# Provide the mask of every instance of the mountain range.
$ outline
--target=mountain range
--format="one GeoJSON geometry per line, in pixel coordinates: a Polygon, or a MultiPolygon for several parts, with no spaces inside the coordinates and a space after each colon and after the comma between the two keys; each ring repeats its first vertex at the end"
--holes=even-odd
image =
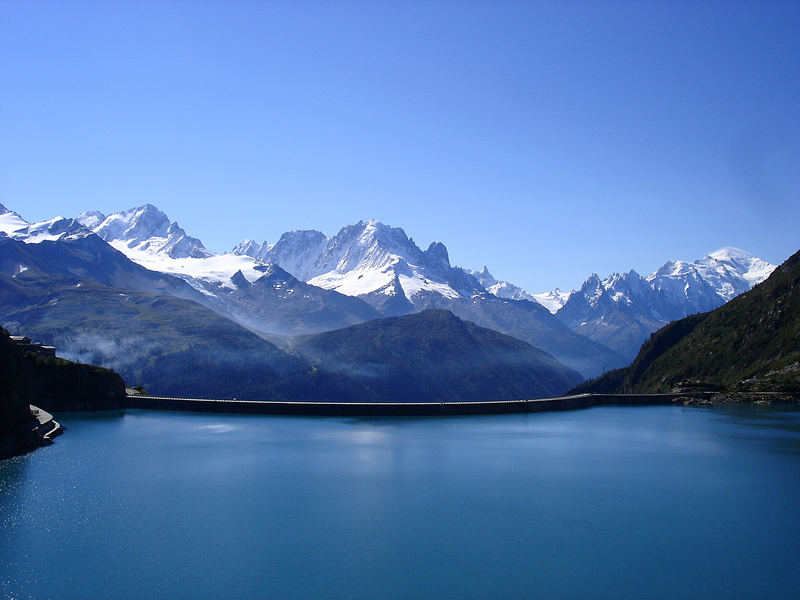
{"type": "Polygon", "coordinates": [[[768,277],[776,267],[737,248],[722,248],[696,261],[669,261],[654,273],[644,277],[632,270],[626,273],[615,273],[602,280],[594,274],[587,279],[579,290],[570,294],[555,314],[564,323],[574,331],[617,351],[628,359],[635,357],[641,345],[652,333],[673,320],[715,309],[768,277]]]}
{"type": "MultiPolygon", "coordinates": [[[[287,231],[275,244],[246,240],[227,253],[215,254],[150,204],[109,215],[90,210],[72,219],[58,218],[32,225],[0,204],[0,231],[27,246],[63,244],[73,263],[57,267],[39,264],[39,270],[62,271],[87,277],[102,284],[149,293],[166,294],[195,302],[259,334],[294,335],[316,333],[353,325],[384,316],[397,316],[433,308],[446,309],[465,320],[513,336],[549,353],[562,363],[589,378],[629,362],[649,335],[667,322],[694,313],[713,309],[765,278],[774,267],[737,249],[725,248],[695,262],[671,261],[646,278],[632,271],[600,279],[596,274],[589,277],[579,291],[531,294],[511,283],[495,280],[485,266],[480,272],[452,266],[445,245],[434,241],[424,251],[401,229],[372,220],[346,226],[331,239],[316,230],[287,231]],[[98,258],[86,265],[87,256],[98,258]]],[[[35,263],[18,247],[0,255],[0,266],[8,276],[35,263]]],[[[48,252],[42,249],[35,260],[44,261],[48,252]]]]}
{"type": "Polygon", "coordinates": [[[631,360],[649,335],[670,321],[716,308],[767,278],[776,266],[736,248],[722,248],[694,261],[670,260],[650,275],[642,276],[632,270],[624,273],[614,273],[603,280],[593,273],[577,291],[563,292],[558,288],[549,292],[533,294],[509,282],[496,280],[485,266],[480,271],[451,267],[445,245],[434,242],[424,252],[400,229],[369,221],[346,227],[330,239],[320,232],[307,230],[286,233],[274,244],[245,241],[234,248],[232,252],[279,264],[301,280],[349,295],[363,298],[384,314],[401,313],[433,306],[445,306],[463,317],[524,339],[549,351],[564,360],[564,355],[559,348],[544,345],[538,331],[529,331],[519,323],[523,318],[506,321],[496,318],[497,305],[485,308],[497,299],[512,301],[503,310],[513,313],[523,300],[541,305],[570,329],[618,353],[626,362],[631,360]]]}
{"type": "Polygon", "coordinates": [[[84,213],[73,219],[57,218],[40,224],[28,224],[20,216],[8,211],[0,217],[0,230],[21,242],[74,241],[92,233],[135,263],[150,270],[181,279],[202,296],[193,299],[214,311],[260,333],[291,335],[319,332],[363,322],[381,316],[401,315],[432,308],[448,309],[463,319],[516,337],[550,353],[562,363],[588,377],[625,363],[616,352],[573,332],[535,301],[501,298],[487,291],[471,273],[451,265],[445,245],[433,242],[424,252],[399,228],[390,227],[373,220],[347,226],[331,239],[318,232],[300,231],[285,233],[275,245],[244,243],[234,252],[217,255],[210,253],[198,239],[187,236],[183,229],[150,204],[138,208],[106,216],[95,211],[84,213]],[[283,265],[265,261],[280,260],[296,272],[291,274],[283,265]]]}
{"type": "Polygon", "coordinates": [[[640,393],[703,390],[743,392],[766,391],[800,395],[800,250],[772,272],[768,279],[713,311],[690,316],[666,325],[648,339],[631,365],[611,372],[577,387],[573,392],[624,393],[640,393]]]}
{"type": "MultiPolygon", "coordinates": [[[[257,275],[251,283],[238,268],[227,284],[218,274],[205,280],[150,270],[134,262],[79,221],[59,218],[41,224],[20,224],[20,216],[7,212],[0,215],[0,226],[11,224],[14,230],[0,238],[0,301],[3,323],[13,331],[26,333],[57,347],[62,356],[115,368],[130,385],[140,384],[155,394],[283,400],[418,401],[517,399],[558,394],[584,378],[544,352],[510,336],[465,322],[448,311],[434,309],[382,320],[365,301],[298,281],[276,265],[247,258],[249,270],[257,275]],[[281,347],[224,313],[231,308],[243,309],[247,299],[266,311],[265,302],[275,301],[277,311],[285,311],[284,321],[308,322],[311,314],[319,322],[321,312],[336,317],[337,302],[363,307],[360,324],[312,335],[282,339],[281,347]],[[320,312],[307,309],[316,299],[322,304],[320,312]]],[[[134,251],[162,257],[174,254],[195,254],[167,260],[214,261],[197,243],[183,244],[177,225],[160,229],[175,236],[166,242],[131,235],[134,251]]]]}

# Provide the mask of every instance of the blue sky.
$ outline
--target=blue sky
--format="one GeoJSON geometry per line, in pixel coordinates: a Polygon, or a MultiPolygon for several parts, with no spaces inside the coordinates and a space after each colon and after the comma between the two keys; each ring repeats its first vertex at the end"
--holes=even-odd
{"type": "Polygon", "coordinates": [[[0,3],[0,202],[32,221],[94,209],[108,213],[151,202],[213,250],[223,252],[245,238],[273,241],[289,229],[314,228],[332,236],[343,225],[372,217],[402,228],[422,246],[436,240],[446,243],[453,263],[474,268],[488,265],[494,275],[535,291],[578,286],[591,271],[602,275],[631,268],[647,274],[669,258],[697,258],[723,245],[737,246],[777,263],[800,248],[800,3],[738,2],[167,2],[4,2],[0,3]]]}

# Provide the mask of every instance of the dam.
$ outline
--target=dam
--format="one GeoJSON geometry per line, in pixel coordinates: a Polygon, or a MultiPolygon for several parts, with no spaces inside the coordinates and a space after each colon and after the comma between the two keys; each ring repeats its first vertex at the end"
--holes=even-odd
{"type": "MultiPolygon", "coordinates": [[[[668,405],[680,398],[686,398],[688,394],[583,394],[552,398],[521,400],[474,402],[423,402],[381,403],[294,401],[264,401],[252,400],[184,398],[142,395],[127,395],[124,408],[243,414],[293,415],[314,416],[437,416],[520,413],[578,409],[604,405],[668,405]]],[[[691,394],[692,399],[704,397],[709,394],[691,394]]]]}

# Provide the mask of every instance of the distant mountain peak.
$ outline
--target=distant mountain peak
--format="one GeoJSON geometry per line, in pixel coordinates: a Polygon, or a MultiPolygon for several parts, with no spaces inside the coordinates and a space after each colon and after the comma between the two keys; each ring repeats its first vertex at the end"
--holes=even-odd
{"type": "Polygon", "coordinates": [[[14,234],[15,232],[28,226],[30,224],[22,218],[19,214],[8,209],[4,205],[0,204],[0,232],[10,236],[14,234]]]}
{"type": "Polygon", "coordinates": [[[107,216],[98,211],[90,210],[91,211],[86,211],[78,215],[75,220],[85,227],[92,229],[101,223],[107,216]]]}
{"type": "Polygon", "coordinates": [[[153,255],[164,255],[173,258],[204,258],[214,255],[203,246],[199,239],[188,236],[177,222],[171,222],[167,215],[155,206],[149,203],[128,210],[112,214],[97,222],[102,213],[90,214],[84,213],[78,217],[87,223],[96,223],[90,229],[104,240],[112,244],[120,244],[130,249],[153,255]]]}
{"type": "Polygon", "coordinates": [[[238,255],[249,256],[253,258],[256,258],[262,248],[268,244],[266,242],[260,244],[251,239],[246,239],[231,250],[232,253],[238,255]]]}
{"type": "Polygon", "coordinates": [[[449,259],[449,255],[446,246],[440,242],[432,242],[425,252],[426,257],[428,260],[428,265],[433,268],[437,268],[445,270],[449,270],[451,267],[449,259]]]}
{"type": "Polygon", "coordinates": [[[0,231],[11,237],[26,243],[38,243],[44,241],[54,241],[88,236],[91,232],[75,219],[70,219],[59,216],[37,223],[30,223],[26,221],[15,212],[9,210],[3,206],[4,212],[0,212],[0,231]]]}
{"type": "Polygon", "coordinates": [[[85,237],[92,233],[82,225],[75,219],[60,217],[60,216],[46,221],[29,225],[26,229],[18,231],[19,236],[27,242],[32,243],[36,243],[42,241],[53,241],[66,238],[85,237]]]}
{"type": "Polygon", "coordinates": [[[594,290],[598,288],[598,286],[602,287],[602,281],[596,273],[592,273],[589,277],[587,277],[582,286],[580,290],[594,290]]]}
{"type": "Polygon", "coordinates": [[[709,253],[708,256],[718,260],[745,259],[745,260],[754,258],[754,256],[743,250],[735,247],[727,246],[728,247],[723,247],[715,251],[709,253]]]}
{"type": "Polygon", "coordinates": [[[602,280],[594,273],[583,284],[579,293],[572,295],[555,314],[573,330],[628,356],[632,357],[650,333],[670,321],[714,309],[763,280],[772,272],[774,266],[737,248],[725,247],[694,261],[668,260],[656,271],[644,278],[633,270],[623,274],[615,273],[602,280]]]}

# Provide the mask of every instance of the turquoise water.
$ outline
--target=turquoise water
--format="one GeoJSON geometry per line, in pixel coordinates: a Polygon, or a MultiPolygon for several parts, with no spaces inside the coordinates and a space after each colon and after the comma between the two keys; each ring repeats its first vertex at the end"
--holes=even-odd
{"type": "Polygon", "coordinates": [[[141,411],[60,418],[69,430],[52,446],[0,464],[0,597],[7,598],[543,598],[796,598],[800,583],[800,411],[751,407],[737,410],[670,407],[601,407],[581,411],[454,418],[359,419],[238,416],[141,411]]]}

